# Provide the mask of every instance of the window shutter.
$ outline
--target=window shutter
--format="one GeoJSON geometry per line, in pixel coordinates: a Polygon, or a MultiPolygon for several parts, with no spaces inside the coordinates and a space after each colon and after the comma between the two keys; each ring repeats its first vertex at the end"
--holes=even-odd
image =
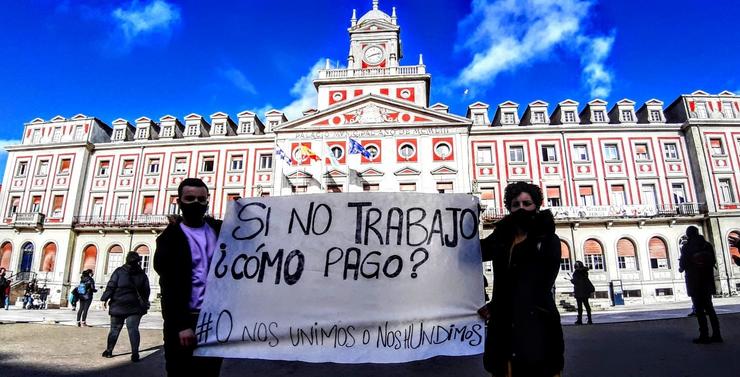
{"type": "Polygon", "coordinates": [[[561,245],[561,259],[570,259],[570,253],[568,245],[563,241],[562,240],[560,241],[561,245]]]}
{"type": "Polygon", "coordinates": [[[667,250],[665,242],[661,239],[656,237],[652,237],[649,242],[649,253],[651,259],[667,259],[667,250]]]}
{"type": "Polygon", "coordinates": [[[593,188],[590,186],[582,186],[580,187],[579,188],[579,192],[581,196],[593,196],[593,188]]]}
{"type": "Polygon", "coordinates": [[[550,198],[560,198],[560,188],[558,187],[548,187],[547,190],[547,197],[550,198]]]}
{"type": "Polygon", "coordinates": [[[620,257],[635,257],[635,248],[633,243],[629,239],[623,238],[618,241],[617,246],[617,255],[620,257]]]}
{"type": "Polygon", "coordinates": [[[585,244],[584,245],[584,254],[587,255],[602,255],[603,253],[602,246],[597,241],[593,240],[587,240],[585,244]]]}

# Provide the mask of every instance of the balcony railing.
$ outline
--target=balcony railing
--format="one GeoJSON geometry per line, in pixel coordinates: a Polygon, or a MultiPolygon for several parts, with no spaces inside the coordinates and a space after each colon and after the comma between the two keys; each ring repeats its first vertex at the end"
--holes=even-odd
{"type": "Polygon", "coordinates": [[[169,224],[169,217],[172,215],[158,214],[144,214],[132,216],[119,215],[107,216],[77,216],[73,218],[73,228],[134,228],[138,227],[145,228],[149,228],[153,227],[158,228],[163,227],[169,224]]]}
{"type": "MultiPolygon", "coordinates": [[[[555,218],[559,220],[578,219],[621,218],[644,218],[667,217],[686,217],[702,215],[702,207],[697,203],[680,203],[682,204],[652,205],[597,206],[543,207],[551,210],[555,218]]],[[[504,217],[509,212],[503,208],[493,208],[489,207],[481,212],[481,222],[488,223],[494,222],[504,217]]]]}
{"type": "Polygon", "coordinates": [[[319,79],[353,78],[354,77],[376,77],[392,75],[419,75],[426,74],[425,65],[418,65],[416,66],[406,66],[377,68],[355,69],[327,69],[319,71],[319,79]]]}
{"type": "Polygon", "coordinates": [[[38,212],[31,212],[29,213],[14,213],[12,220],[12,226],[16,228],[39,228],[43,227],[44,220],[45,218],[45,214],[38,212]]]}

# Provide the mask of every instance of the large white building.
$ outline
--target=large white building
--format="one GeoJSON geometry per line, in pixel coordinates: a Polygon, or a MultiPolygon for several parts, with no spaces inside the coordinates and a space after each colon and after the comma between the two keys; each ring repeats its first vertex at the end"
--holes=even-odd
{"type": "MultiPolygon", "coordinates": [[[[144,266],[154,283],[158,279],[149,264],[157,236],[178,209],[175,200],[178,183],[185,177],[200,177],[210,186],[212,215],[221,218],[228,200],[240,197],[326,192],[399,191],[472,193],[482,198],[481,232],[488,233],[494,221],[504,215],[503,188],[510,182],[523,180],[541,185],[549,208],[555,212],[562,245],[562,278],[578,259],[590,266],[598,297],[609,303],[611,285],[623,288],[627,304],[686,299],[683,276],[678,271],[679,244],[687,226],[697,225],[717,249],[717,286],[724,295],[740,290],[740,269],[731,263],[732,250],[725,240],[731,232],[740,233],[738,182],[740,159],[740,97],[726,91],[713,96],[702,91],[680,96],[669,105],[653,99],[638,107],[628,98],[611,105],[597,98],[583,105],[568,98],[553,106],[537,99],[522,108],[509,100],[492,109],[484,102],[471,103],[465,116],[450,114],[445,104],[429,104],[430,77],[420,55],[417,65],[401,65],[402,52],[395,8],[389,16],[373,0],[373,9],[360,18],[351,17],[349,52],[346,69],[323,69],[314,83],[318,92],[318,105],[292,121],[275,109],[262,117],[246,110],[233,116],[218,112],[206,117],[193,113],[181,119],[167,114],[157,120],[142,117],[132,122],[119,118],[109,124],[81,113],[70,118],[35,119],[25,125],[21,144],[10,147],[0,198],[0,265],[25,280],[35,277],[51,288],[50,303],[64,306],[70,286],[75,286],[82,269],[94,269],[97,282],[103,286],[111,272],[122,263],[124,251],[135,250],[144,256],[144,266]],[[337,165],[324,158],[314,162],[299,152],[302,144],[324,157],[327,150],[336,155],[337,165]],[[359,142],[373,155],[369,158],[348,153],[349,137],[359,142]],[[294,158],[290,166],[274,155],[276,146],[294,158]]],[[[565,297],[572,288],[567,279],[557,279],[557,292],[565,297]]]]}

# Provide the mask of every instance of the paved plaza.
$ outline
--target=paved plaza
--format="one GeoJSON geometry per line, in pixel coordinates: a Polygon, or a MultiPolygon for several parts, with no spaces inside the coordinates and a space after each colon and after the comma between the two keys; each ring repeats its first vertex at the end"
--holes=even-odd
{"type": "MultiPolygon", "coordinates": [[[[690,342],[697,332],[696,320],[685,316],[689,306],[688,302],[651,307],[632,308],[597,313],[594,317],[597,324],[590,326],[572,326],[573,315],[563,315],[566,346],[566,377],[684,376],[734,376],[740,368],[740,325],[740,299],[717,299],[725,343],[699,346],[690,342]]],[[[0,377],[61,376],[132,376],[143,377],[163,375],[164,363],[161,347],[161,318],[157,312],[146,315],[142,325],[142,362],[134,364],[129,361],[130,353],[126,331],[122,332],[112,360],[99,357],[105,346],[108,318],[104,311],[94,311],[89,318],[92,328],[76,328],[72,310],[27,311],[16,309],[0,312],[0,377]]],[[[481,366],[481,356],[466,357],[438,357],[422,361],[399,364],[340,364],[228,359],[224,363],[221,376],[300,376],[305,377],[348,376],[456,376],[486,376],[481,366]]]]}

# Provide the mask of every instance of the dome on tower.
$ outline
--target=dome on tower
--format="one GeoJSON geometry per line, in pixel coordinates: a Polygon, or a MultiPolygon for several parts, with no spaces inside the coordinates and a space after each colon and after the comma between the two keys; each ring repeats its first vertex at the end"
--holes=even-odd
{"type": "Polygon", "coordinates": [[[391,23],[392,21],[391,16],[378,9],[378,0],[373,0],[373,9],[368,12],[359,19],[358,24],[362,24],[366,21],[376,20],[380,20],[385,21],[391,23]]]}

